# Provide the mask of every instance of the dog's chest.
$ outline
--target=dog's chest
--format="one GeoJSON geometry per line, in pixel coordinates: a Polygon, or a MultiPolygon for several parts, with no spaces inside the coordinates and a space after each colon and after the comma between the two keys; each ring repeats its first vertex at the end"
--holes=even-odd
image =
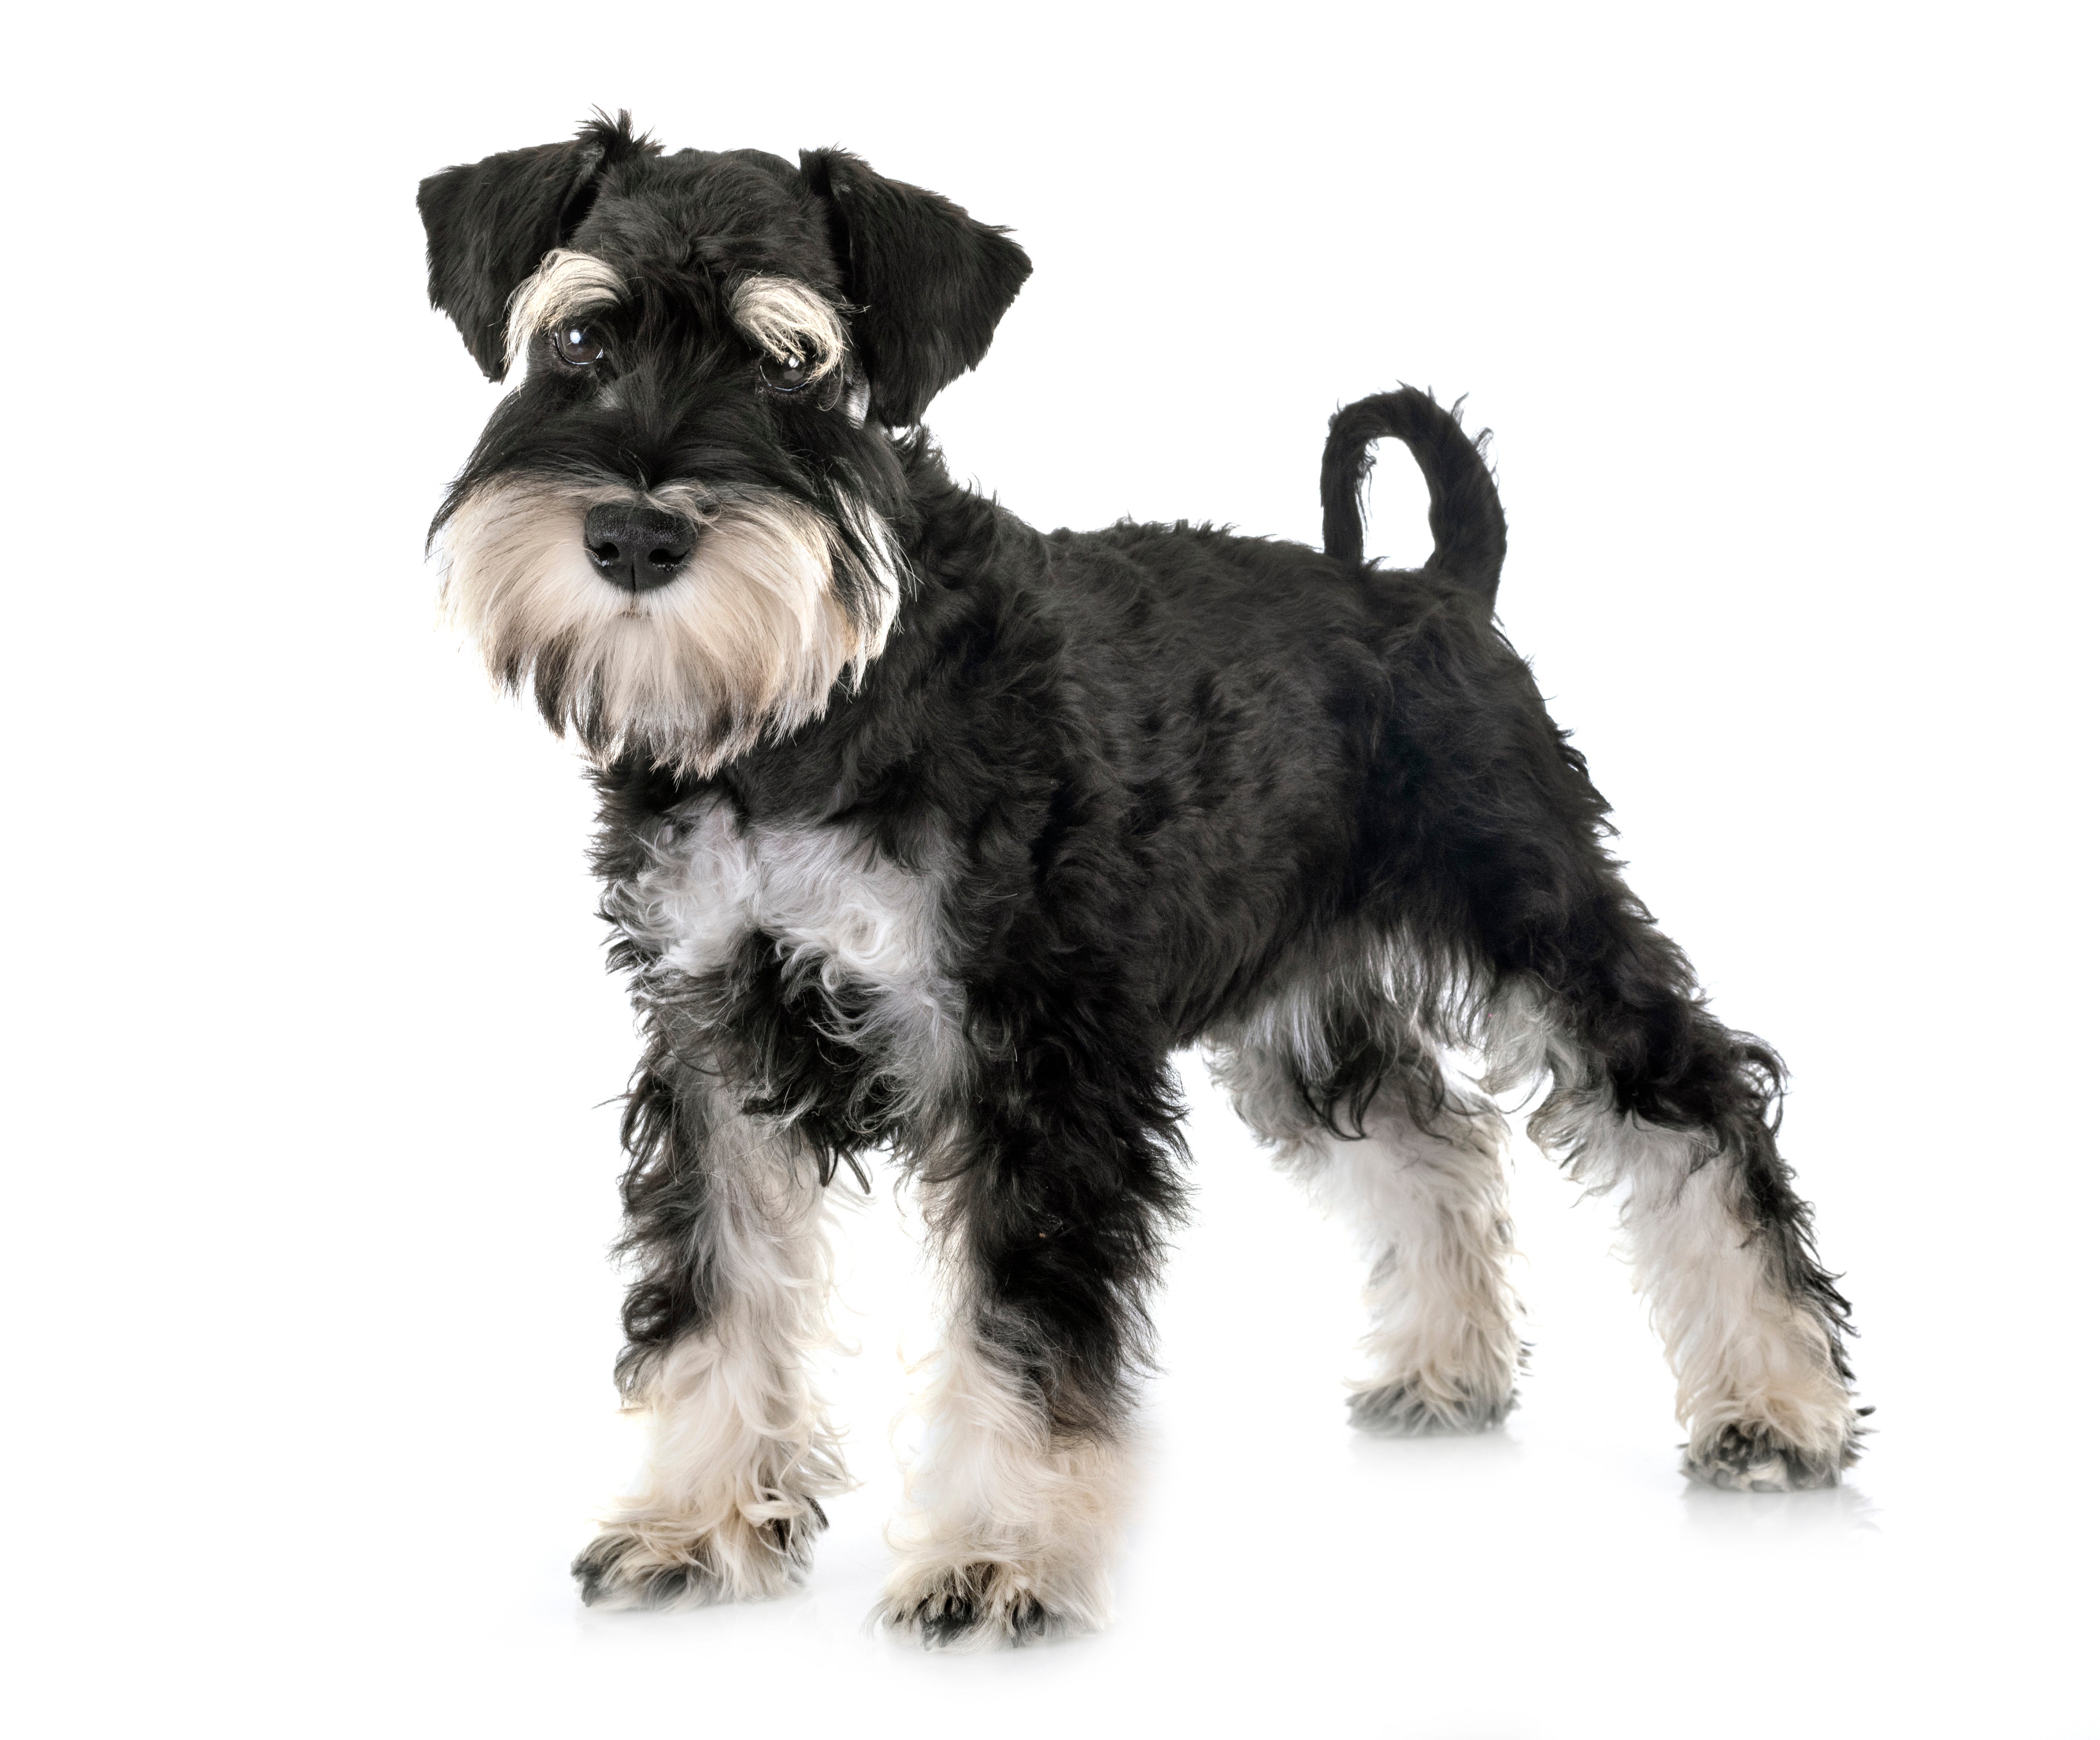
{"type": "Polygon", "coordinates": [[[606,910],[638,947],[646,978],[703,980],[730,969],[756,937],[765,942],[791,978],[813,981],[854,1009],[858,1039],[880,1049],[892,1064],[906,1062],[901,1053],[940,1052],[955,1026],[957,993],[942,965],[941,907],[946,881],[938,869],[909,869],[881,855],[858,830],[839,826],[740,826],[727,806],[716,801],[660,824],[639,872],[609,889],[606,910]]]}

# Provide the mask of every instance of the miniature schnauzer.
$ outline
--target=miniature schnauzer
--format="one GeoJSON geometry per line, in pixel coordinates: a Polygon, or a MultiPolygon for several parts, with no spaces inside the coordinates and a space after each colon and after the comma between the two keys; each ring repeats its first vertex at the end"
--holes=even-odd
{"type": "Polygon", "coordinates": [[[1368,397],[1335,416],[1321,471],[1325,551],[1182,523],[1042,534],[948,475],[920,421],[932,398],[982,357],[1031,263],[1008,235],[844,152],[664,152],[621,116],[423,182],[431,295],[492,380],[514,380],[435,517],[449,601],[497,678],[589,752],[602,807],[595,865],[646,1045],[626,1101],[624,1396],[651,1424],[646,1476],[574,1566],[586,1601],[660,1606],[774,1594],[800,1579],[845,1470],[809,1371],[827,1338],[827,1186],[884,1147],[915,1181],[942,1261],[946,1334],[926,1401],[931,1431],[880,1615],[931,1645],[1015,1641],[1101,1624],[1152,1285],[1185,1198],[1173,1052],[1201,1041],[1252,1128],[1360,1227],[1371,1254],[1370,1371],[1349,1399],[1354,1424],[1374,1433],[1485,1430],[1506,1417],[1520,1364],[1498,1093],[1544,1084],[1530,1132],[1586,1186],[1620,1190],[1630,1249],[1678,1380],[1688,1474],[1754,1490],[1829,1485],[1855,1457],[1860,1424],[1841,1340],[1849,1318],[1774,1142],[1782,1067],[1764,1044],[1723,1025],[1603,846],[1608,809],[1493,616],[1506,527],[1490,471],[1454,414],[1412,389],[1368,397]],[[1428,480],[1435,554],[1414,572],[1365,561],[1360,497],[1375,441],[1405,442],[1428,480]],[[1477,1081],[1445,1060],[1454,1049],[1487,1060],[1477,1081]]]}

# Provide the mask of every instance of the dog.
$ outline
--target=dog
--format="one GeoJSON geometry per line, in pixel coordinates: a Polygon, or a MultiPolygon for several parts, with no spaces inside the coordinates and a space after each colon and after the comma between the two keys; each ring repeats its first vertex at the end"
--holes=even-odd
{"type": "Polygon", "coordinates": [[[949,477],[921,420],[938,391],[980,362],[1032,266],[1011,235],[842,151],[667,152],[621,113],[563,140],[447,170],[421,184],[431,295],[491,380],[514,379],[435,516],[448,601],[497,679],[587,750],[602,806],[594,864],[645,1045],[625,1102],[624,1397],[650,1421],[646,1476],[573,1566],[587,1602],[664,1607],[778,1594],[801,1578],[845,1469],[809,1369],[827,1337],[827,1190],[886,1148],[915,1185],[941,1257],[946,1325],[882,1620],[933,1646],[1023,1641],[1103,1624],[1136,1383],[1149,1362],[1148,1298],[1185,1198],[1173,1052],[1200,1043],[1252,1129],[1359,1226],[1371,1252],[1370,1374],[1349,1395],[1352,1423],[1373,1433],[1481,1432],[1505,1419],[1521,1367],[1498,1094],[1544,1086],[1529,1130],[1586,1187],[1620,1191],[1630,1250],[1676,1376],[1688,1475],[1732,1489],[1827,1486],[1857,1455],[1848,1305],[1821,1262],[1774,1135],[1783,1068],[1766,1044],[1722,1025],[1604,846],[1608,810],[1493,615],[1507,532],[1493,475],[1454,413],[1411,388],[1370,396],[1336,414],[1321,469],[1325,550],[1181,523],[1043,534],[949,477]],[[1382,438],[1404,442],[1427,479],[1435,554],[1416,572],[1364,559],[1361,492],[1382,438]]]}

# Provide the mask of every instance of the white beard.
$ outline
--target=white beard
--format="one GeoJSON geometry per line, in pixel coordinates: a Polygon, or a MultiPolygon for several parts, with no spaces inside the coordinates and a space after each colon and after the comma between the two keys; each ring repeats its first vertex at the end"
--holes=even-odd
{"type": "Polygon", "coordinates": [[[643,498],[699,526],[699,540],[684,571],[667,585],[638,594],[610,583],[593,569],[584,543],[583,520],[594,506],[635,498],[622,486],[501,479],[475,490],[450,519],[443,532],[446,607],[478,642],[492,674],[507,688],[531,688],[543,713],[557,730],[570,728],[601,758],[633,750],[682,773],[704,776],[758,743],[823,713],[840,678],[854,687],[885,643],[898,606],[902,560],[879,520],[843,500],[839,510],[854,523],[854,544],[809,507],[773,493],[751,493],[704,508],[692,491],[670,485],[643,498]],[[867,602],[849,611],[833,581],[849,566],[863,583],[851,594],[867,602]]]}

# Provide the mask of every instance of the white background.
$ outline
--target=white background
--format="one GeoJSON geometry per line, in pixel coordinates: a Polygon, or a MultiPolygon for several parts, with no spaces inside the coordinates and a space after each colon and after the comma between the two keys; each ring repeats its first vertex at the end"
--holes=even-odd
{"type": "MultiPolygon", "coordinates": [[[[11,26],[7,828],[6,1702],[22,1734],[740,1733],[2046,1734],[2100,1732],[2093,1671],[2091,736],[2094,57],[2075,7],[1001,9],[998,7],[136,8],[11,26]],[[1016,231],[1037,266],[988,359],[931,413],[955,467],[1043,527],[1182,515],[1317,540],[1319,442],[1336,403],[1403,378],[1471,400],[1491,426],[1512,532],[1502,616],[1617,808],[1635,883],[1700,965],[1724,1018],[1772,1038],[1796,1072],[1785,1140],[1858,1309],[1869,1454],[1839,1491],[1738,1498],[1683,1488],[1665,1370],[1595,1203],[1523,1147],[1515,1158],[1533,1370],[1507,1430],[1476,1442],[1370,1443],[1343,1425],[1360,1270],[1190,1070],[1198,1201],[1159,1309],[1163,1358],[1111,1635],[1016,1656],[936,1658],[864,1632],[898,1482],[889,1430],[924,1333],[910,1244],[886,1188],[842,1232],[849,1358],[831,1376],[865,1486],[838,1505],[808,1592],[767,1607],[660,1617],[585,1614],[565,1566],[635,1455],[614,1405],[615,1110],[633,1047],[621,991],[602,973],[576,763],[437,625],[423,528],[496,395],[425,298],[415,182],[442,166],[564,135],[592,104],[629,107],[672,147],[844,145],[1016,231]]],[[[1378,474],[1370,548],[1419,559],[1422,490],[1396,451],[1378,474]]]]}

